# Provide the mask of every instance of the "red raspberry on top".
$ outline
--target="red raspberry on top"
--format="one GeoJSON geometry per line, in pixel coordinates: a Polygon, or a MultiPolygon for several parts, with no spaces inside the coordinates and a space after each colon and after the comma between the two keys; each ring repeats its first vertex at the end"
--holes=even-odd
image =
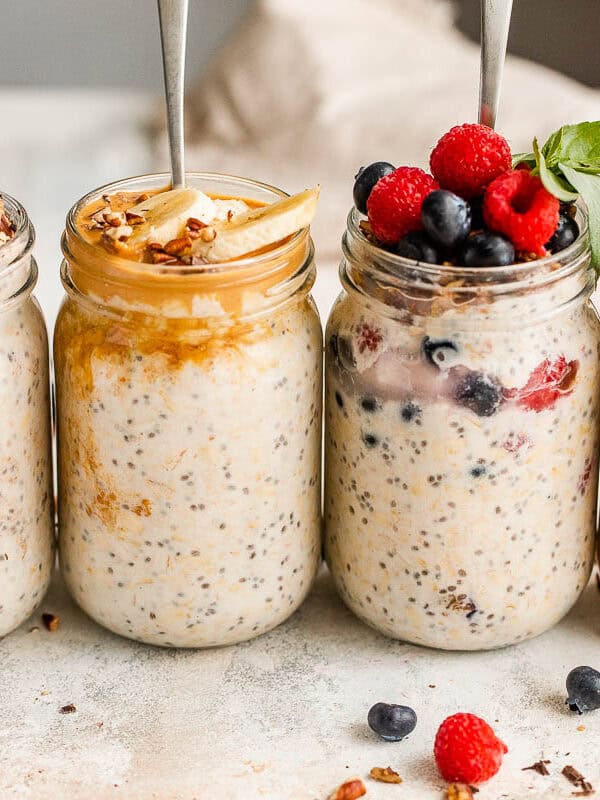
{"type": "Polygon", "coordinates": [[[508,750],[505,744],[497,738],[492,728],[482,719],[470,713],[458,713],[447,718],[441,725],[435,738],[434,749],[435,760],[442,777],[449,782],[460,782],[472,785],[476,785],[486,781],[497,773],[501,765],[503,756],[508,750]]]}
{"type": "Polygon", "coordinates": [[[379,180],[373,188],[367,202],[368,217],[374,234],[383,244],[395,244],[408,233],[421,228],[421,208],[424,198],[431,192],[439,188],[437,182],[421,169],[413,167],[399,167],[395,171],[379,180]]]}
{"type": "Polygon", "coordinates": [[[553,235],[558,225],[560,204],[558,199],[545,189],[539,177],[534,176],[524,170],[510,170],[494,179],[485,192],[483,206],[483,214],[485,222],[491,229],[507,236],[513,243],[516,250],[525,253],[532,253],[539,257],[546,255],[545,244],[553,235]]]}
{"type": "Polygon", "coordinates": [[[487,126],[479,124],[463,124],[452,128],[438,142],[430,156],[430,166],[433,174],[443,188],[451,191],[466,199],[482,194],[485,188],[495,177],[511,168],[512,161],[509,145],[503,137],[487,126]]]}

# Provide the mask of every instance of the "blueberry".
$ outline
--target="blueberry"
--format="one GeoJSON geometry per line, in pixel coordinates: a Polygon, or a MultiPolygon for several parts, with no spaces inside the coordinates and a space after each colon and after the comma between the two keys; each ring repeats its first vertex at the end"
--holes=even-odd
{"type": "Polygon", "coordinates": [[[429,336],[425,336],[422,342],[422,348],[424,356],[431,365],[439,369],[443,366],[446,366],[447,362],[451,359],[453,353],[458,353],[458,348],[456,344],[449,340],[432,340],[429,336]]]}
{"type": "Polygon", "coordinates": [[[401,407],[401,416],[402,420],[406,422],[410,422],[421,415],[421,408],[411,400],[401,407]]]}
{"type": "Polygon", "coordinates": [[[588,666],[580,666],[573,669],[567,677],[566,682],[568,697],[566,702],[571,710],[580,714],[600,708],[600,672],[588,666]]]}
{"type": "Polygon", "coordinates": [[[512,243],[507,239],[499,235],[487,232],[483,232],[474,235],[467,240],[461,252],[461,262],[468,267],[474,267],[505,266],[513,264],[515,260],[515,252],[512,243]]]}
{"type": "Polygon", "coordinates": [[[483,373],[468,370],[464,376],[460,378],[454,389],[453,398],[458,405],[468,408],[479,416],[492,416],[498,409],[502,402],[502,387],[494,377],[483,373]]]}
{"type": "Polygon", "coordinates": [[[434,245],[422,231],[414,231],[409,233],[403,238],[399,242],[396,249],[396,254],[405,258],[425,263],[437,264],[441,259],[434,245]]]}
{"type": "Polygon", "coordinates": [[[367,214],[367,202],[373,188],[378,181],[395,170],[394,166],[387,162],[375,162],[366,167],[361,167],[355,177],[353,193],[354,202],[357,209],[363,214],[367,214]]]}
{"type": "Polygon", "coordinates": [[[472,477],[477,478],[483,477],[486,474],[487,470],[485,465],[480,464],[470,469],[470,473],[472,477]]]}
{"type": "Polygon", "coordinates": [[[374,732],[387,741],[400,741],[408,735],[415,729],[417,722],[417,717],[415,711],[410,707],[399,705],[380,702],[371,707],[368,713],[368,724],[374,732]]]}
{"type": "Polygon", "coordinates": [[[366,412],[371,413],[376,411],[381,407],[375,397],[368,396],[361,399],[361,406],[366,412]]]}
{"type": "Polygon", "coordinates": [[[336,390],[335,395],[335,397],[337,405],[342,409],[344,405],[344,401],[342,396],[340,392],[336,390]]]}
{"type": "Polygon", "coordinates": [[[332,359],[338,366],[346,370],[352,370],[356,368],[356,360],[354,356],[352,341],[350,337],[341,335],[339,336],[334,334],[330,337],[329,344],[329,348],[332,359]]]}
{"type": "Polygon", "coordinates": [[[426,232],[434,242],[447,249],[453,249],[467,237],[471,229],[471,210],[468,202],[454,193],[444,190],[435,190],[425,197],[421,210],[421,221],[426,232]]]}
{"type": "Polygon", "coordinates": [[[573,243],[579,235],[579,228],[577,222],[567,213],[561,213],[559,219],[558,225],[552,237],[545,245],[548,250],[553,253],[559,252],[573,243]]]}

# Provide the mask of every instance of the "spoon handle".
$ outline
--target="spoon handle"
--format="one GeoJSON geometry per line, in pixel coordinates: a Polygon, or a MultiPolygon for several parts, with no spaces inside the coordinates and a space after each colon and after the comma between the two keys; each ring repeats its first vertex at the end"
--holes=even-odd
{"type": "Polygon", "coordinates": [[[162,49],[165,90],[167,110],[168,135],[170,152],[173,188],[183,186],[185,182],[184,159],[184,95],[186,39],[188,8],[188,0],[158,0],[158,6],[162,49]]]}
{"type": "Polygon", "coordinates": [[[513,0],[481,0],[481,61],[479,107],[479,122],[494,128],[497,114],[510,22],[513,0]]]}

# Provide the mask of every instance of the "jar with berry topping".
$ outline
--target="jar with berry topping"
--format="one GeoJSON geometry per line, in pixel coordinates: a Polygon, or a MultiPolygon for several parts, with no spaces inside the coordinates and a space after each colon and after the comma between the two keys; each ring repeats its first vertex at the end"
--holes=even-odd
{"type": "Polygon", "coordinates": [[[594,283],[585,213],[576,211],[580,234],[573,244],[555,255],[511,266],[479,267],[451,266],[414,262],[376,246],[362,230],[358,211],[351,211],[343,240],[342,291],[331,313],[326,334],[325,489],[326,558],[341,597],[360,618],[389,636],[436,648],[473,650],[500,647],[538,635],[561,619],[574,604],[588,581],[594,558],[598,478],[600,329],[590,298],[594,283]]]}
{"type": "Polygon", "coordinates": [[[50,413],[49,357],[46,327],[39,305],[32,294],[37,280],[38,270],[32,254],[34,231],[24,208],[13,198],[3,194],[0,198],[0,407],[2,416],[0,434],[0,637],[12,631],[32,613],[42,600],[48,587],[54,559],[54,510],[53,506],[50,413]]]}
{"type": "Polygon", "coordinates": [[[96,621],[118,634],[148,643],[181,647],[207,647],[243,641],[273,628],[296,610],[308,591],[321,558],[320,504],[322,332],[311,292],[315,269],[308,227],[246,257],[220,263],[180,256],[191,240],[209,243],[219,240],[206,221],[218,215],[229,220],[249,207],[264,207],[285,197],[279,190],[247,180],[218,175],[189,174],[186,190],[166,193],[167,175],[147,176],[104,187],[83,198],[69,214],[63,244],[62,280],[67,294],[57,322],[55,341],[58,424],[59,529],[61,568],[74,600],[96,621]],[[127,251],[137,225],[149,225],[153,213],[149,246],[139,253],[127,251]],[[160,227],[165,228],[169,242],[158,244],[160,227]]]}

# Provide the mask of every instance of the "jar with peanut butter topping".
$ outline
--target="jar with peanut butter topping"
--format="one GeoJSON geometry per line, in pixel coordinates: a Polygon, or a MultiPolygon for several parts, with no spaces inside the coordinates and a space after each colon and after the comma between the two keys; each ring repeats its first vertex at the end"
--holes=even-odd
{"type": "Polygon", "coordinates": [[[316,197],[289,198],[277,189],[247,180],[219,175],[189,174],[187,189],[165,191],[166,175],[145,176],[110,185],[85,196],[69,213],[63,243],[62,279],[67,295],[56,323],[55,342],[58,425],[59,533],[61,569],[76,602],[100,624],[121,635],[152,644],[182,647],[207,647],[241,642],[281,624],[300,604],[309,589],[320,560],[321,326],[310,292],[314,279],[313,245],[299,203],[316,203],[316,197]]]}

